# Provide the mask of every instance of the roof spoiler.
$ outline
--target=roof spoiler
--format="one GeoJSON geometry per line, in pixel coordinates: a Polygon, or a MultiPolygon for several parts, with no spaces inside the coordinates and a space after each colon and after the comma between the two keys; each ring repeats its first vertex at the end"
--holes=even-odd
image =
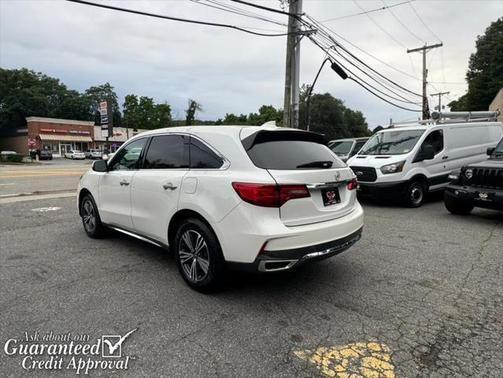
{"type": "Polygon", "coordinates": [[[327,145],[327,142],[324,135],[312,132],[301,130],[290,130],[292,129],[284,130],[285,129],[269,130],[260,130],[250,135],[241,141],[246,151],[250,150],[254,145],[262,143],[277,141],[304,141],[327,145]]]}

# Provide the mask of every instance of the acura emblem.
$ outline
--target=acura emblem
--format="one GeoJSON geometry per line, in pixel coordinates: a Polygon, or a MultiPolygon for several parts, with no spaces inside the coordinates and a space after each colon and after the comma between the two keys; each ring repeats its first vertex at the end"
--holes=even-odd
{"type": "Polygon", "coordinates": [[[354,173],[358,176],[364,175],[363,174],[363,172],[361,171],[357,171],[354,173]]]}

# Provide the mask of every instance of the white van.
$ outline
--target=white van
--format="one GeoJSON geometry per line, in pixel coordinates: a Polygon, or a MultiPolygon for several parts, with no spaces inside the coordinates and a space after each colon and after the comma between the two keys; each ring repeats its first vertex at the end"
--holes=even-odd
{"type": "Polygon", "coordinates": [[[360,190],[362,194],[368,194],[375,197],[383,197],[402,198],[409,207],[418,207],[422,205],[426,193],[444,188],[449,182],[448,174],[459,169],[463,166],[485,160],[487,148],[495,147],[503,135],[503,127],[501,123],[489,121],[481,122],[461,122],[455,123],[442,123],[418,124],[391,128],[380,131],[371,137],[358,154],[349,159],[347,163],[355,173],[360,184],[360,190]]]}

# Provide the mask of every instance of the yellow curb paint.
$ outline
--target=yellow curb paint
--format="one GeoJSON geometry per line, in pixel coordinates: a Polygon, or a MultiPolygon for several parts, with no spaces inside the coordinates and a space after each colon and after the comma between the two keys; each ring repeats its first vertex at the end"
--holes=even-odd
{"type": "Polygon", "coordinates": [[[360,342],[330,348],[324,347],[320,347],[313,351],[311,350],[294,351],[294,354],[301,359],[310,362],[318,369],[322,375],[329,377],[341,378],[352,377],[377,378],[395,378],[395,368],[391,361],[391,352],[388,346],[384,344],[376,342],[360,342]]]}

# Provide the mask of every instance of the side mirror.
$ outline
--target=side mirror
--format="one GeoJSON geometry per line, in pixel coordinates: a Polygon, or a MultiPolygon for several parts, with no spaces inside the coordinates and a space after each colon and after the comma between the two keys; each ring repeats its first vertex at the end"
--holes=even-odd
{"type": "Polygon", "coordinates": [[[495,150],[495,148],[487,148],[487,152],[486,150],[487,155],[491,156],[494,152],[495,150]]]}
{"type": "Polygon", "coordinates": [[[421,153],[421,157],[425,160],[430,160],[434,159],[435,153],[435,151],[432,145],[431,144],[427,144],[423,146],[421,153]]]}
{"type": "Polygon", "coordinates": [[[106,161],[102,160],[96,160],[95,162],[94,160],[92,167],[93,171],[98,172],[106,172],[108,171],[108,167],[106,161]]]}

